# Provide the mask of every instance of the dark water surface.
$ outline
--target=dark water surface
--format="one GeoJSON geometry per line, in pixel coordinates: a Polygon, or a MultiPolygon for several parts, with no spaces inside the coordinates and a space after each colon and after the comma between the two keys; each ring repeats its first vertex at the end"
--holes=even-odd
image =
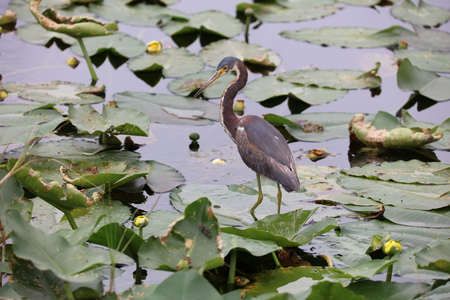
{"type": "MultiPolygon", "coordinates": [[[[328,104],[310,107],[303,112],[330,112],[375,113],[381,110],[394,114],[406,102],[410,95],[399,90],[396,81],[396,69],[393,53],[385,48],[365,49],[346,49],[318,46],[283,38],[278,34],[284,30],[294,30],[306,28],[353,26],[384,29],[394,25],[399,25],[412,30],[411,26],[392,17],[389,11],[391,7],[377,7],[377,10],[365,7],[345,6],[345,8],[334,15],[322,19],[295,23],[265,23],[256,30],[250,30],[250,42],[278,52],[283,61],[274,73],[306,68],[371,70],[377,61],[381,62],[380,74],[383,80],[381,95],[373,98],[368,90],[349,91],[345,97],[328,104]]],[[[240,159],[233,143],[223,131],[219,123],[209,126],[181,126],[157,124],[150,124],[150,136],[146,138],[138,137],[132,138],[138,143],[143,143],[147,145],[139,150],[143,159],[152,159],[169,165],[180,171],[186,179],[186,183],[231,184],[238,184],[255,179],[254,173],[246,167],[240,159]],[[188,135],[197,131],[200,135],[200,151],[194,154],[190,153],[188,146],[190,142],[188,135]],[[214,165],[209,162],[215,158],[223,158],[228,162],[224,165],[214,165]]],[[[50,49],[21,41],[13,32],[0,36],[0,71],[4,82],[16,82],[32,84],[40,84],[60,80],[89,84],[91,79],[83,57],[79,67],[74,70],[66,65],[65,61],[74,55],[69,48],[64,51],[59,50],[54,44],[50,49]]],[[[348,139],[339,139],[321,143],[298,142],[290,144],[298,165],[314,164],[344,168],[350,167],[347,155],[348,147],[348,139]],[[311,149],[327,147],[333,155],[315,164],[305,157],[304,151],[311,149]]],[[[106,101],[111,100],[114,94],[126,91],[134,91],[171,94],[166,87],[172,79],[162,79],[156,87],[150,87],[131,72],[125,64],[115,70],[107,60],[97,71],[100,84],[106,84],[106,101]]],[[[217,9],[234,16],[236,5],[243,0],[216,1],[212,0],[181,0],[181,2],[170,7],[189,14],[211,9],[217,9]]],[[[164,44],[176,45],[158,28],[135,27],[123,24],[119,24],[120,31],[138,38],[145,43],[151,40],[159,40],[164,44]]],[[[450,101],[440,103],[420,112],[414,106],[409,112],[419,121],[428,121],[439,124],[450,116],[450,101]]],[[[237,99],[245,99],[246,113],[258,115],[269,113],[284,115],[290,114],[286,102],[274,108],[266,108],[240,94],[237,99]]],[[[168,194],[163,194],[156,208],[171,210],[168,194]]],[[[427,3],[450,9],[450,0],[428,0],[427,3]]],[[[436,151],[437,155],[442,162],[450,163],[450,152],[436,151]]],[[[140,207],[146,211],[152,206],[157,196],[152,196],[140,207]]],[[[197,41],[187,49],[197,54],[202,47],[197,41]]],[[[7,0],[0,1],[0,13],[7,9],[7,0]]],[[[161,277],[155,279],[151,275],[145,283],[160,281],[161,277]]],[[[439,29],[450,32],[450,27],[448,23],[439,29]]],[[[250,74],[249,81],[262,76],[257,74],[250,74]]],[[[244,41],[243,33],[235,38],[244,41]]],[[[24,21],[19,21],[17,27],[24,25],[24,21]]],[[[119,285],[117,291],[123,290],[119,285]]]]}

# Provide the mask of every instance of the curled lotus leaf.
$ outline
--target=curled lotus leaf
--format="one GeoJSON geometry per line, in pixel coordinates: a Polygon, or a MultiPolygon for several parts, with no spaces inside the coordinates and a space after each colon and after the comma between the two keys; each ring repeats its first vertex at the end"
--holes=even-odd
{"type": "Polygon", "coordinates": [[[115,22],[109,23],[103,23],[91,17],[81,16],[68,17],[57,14],[54,9],[50,8],[41,13],[39,11],[39,7],[41,0],[30,0],[30,10],[40,25],[50,31],[66,34],[74,38],[80,38],[96,36],[101,36],[113,34],[111,31],[117,31],[118,27],[115,22]]]}
{"type": "Polygon", "coordinates": [[[365,115],[361,113],[354,115],[349,126],[350,133],[356,135],[357,138],[367,146],[386,148],[415,148],[423,146],[423,145],[437,141],[443,137],[443,130],[437,128],[438,126],[431,128],[422,128],[416,127],[410,128],[400,127],[394,128],[390,130],[382,129],[377,130],[374,126],[366,122],[365,121],[365,115]]]}

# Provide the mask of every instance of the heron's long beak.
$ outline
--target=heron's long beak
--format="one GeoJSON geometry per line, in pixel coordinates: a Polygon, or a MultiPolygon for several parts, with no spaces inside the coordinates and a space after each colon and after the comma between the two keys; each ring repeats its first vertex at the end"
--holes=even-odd
{"type": "Polygon", "coordinates": [[[219,71],[215,71],[215,72],[209,80],[199,89],[193,97],[193,99],[194,99],[199,96],[199,94],[207,88],[216,80],[226,74],[226,72],[222,70],[217,70],[219,71]]]}

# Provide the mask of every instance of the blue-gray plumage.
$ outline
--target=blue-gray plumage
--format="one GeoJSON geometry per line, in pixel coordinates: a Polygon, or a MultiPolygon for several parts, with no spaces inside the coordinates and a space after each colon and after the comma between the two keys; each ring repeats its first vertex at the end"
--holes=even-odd
{"type": "Polygon", "coordinates": [[[194,97],[196,97],[217,79],[231,71],[236,73],[236,79],[229,84],[223,92],[220,104],[220,119],[225,131],[236,144],[241,157],[245,164],[257,174],[258,190],[259,195],[257,201],[250,210],[251,215],[256,219],[254,215],[254,211],[261,202],[263,198],[260,181],[260,175],[268,178],[276,182],[278,187],[278,213],[280,213],[281,199],[280,183],[287,192],[295,191],[299,191],[300,186],[293,157],[288,145],[281,133],[272,125],[265,120],[257,116],[249,115],[242,118],[238,118],[233,111],[233,101],[238,92],[245,86],[248,76],[247,70],[243,62],[237,58],[233,57],[226,57],[219,64],[214,74],[197,92],[194,97]]]}

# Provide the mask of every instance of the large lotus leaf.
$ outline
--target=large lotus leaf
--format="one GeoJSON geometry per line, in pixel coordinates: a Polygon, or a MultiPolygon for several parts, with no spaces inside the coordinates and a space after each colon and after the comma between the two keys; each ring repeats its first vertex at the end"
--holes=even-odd
{"type": "MultiPolygon", "coordinates": [[[[429,289],[429,285],[424,282],[389,282],[370,280],[359,281],[353,282],[345,288],[346,290],[354,293],[361,296],[364,299],[384,299],[388,300],[401,299],[416,299],[416,295],[420,295],[429,289]]],[[[398,264],[395,264],[395,269],[398,264]]]]}
{"type": "MultiPolygon", "coordinates": [[[[262,219],[251,224],[246,229],[241,229],[234,227],[229,227],[221,228],[221,231],[227,233],[258,240],[269,241],[273,241],[278,245],[284,247],[293,247],[302,245],[297,240],[298,233],[311,216],[316,210],[295,210],[284,214],[270,215],[262,219]]],[[[308,241],[306,240],[300,239],[300,241],[308,241]]]]}
{"type": "Polygon", "coordinates": [[[278,246],[274,241],[270,240],[263,240],[255,239],[234,234],[229,234],[221,231],[221,236],[224,245],[222,251],[222,255],[225,256],[233,249],[243,250],[250,253],[254,256],[263,256],[282,249],[282,247],[278,246]]]}
{"type": "Polygon", "coordinates": [[[450,100],[450,78],[444,76],[440,76],[432,72],[420,69],[412,64],[408,58],[403,60],[397,73],[397,81],[399,88],[403,91],[417,91],[421,94],[436,101],[450,100]]]}
{"type": "MultiPolygon", "coordinates": [[[[214,71],[210,70],[197,73],[193,74],[189,74],[171,81],[169,85],[169,90],[174,93],[183,96],[193,96],[196,91],[205,84],[208,79],[213,75],[214,71]]],[[[223,92],[226,87],[231,81],[235,79],[235,75],[228,73],[218,79],[205,90],[201,93],[204,97],[209,99],[214,98],[220,98],[223,92]]]]}
{"type": "MultiPolygon", "coordinates": [[[[78,208],[91,206],[102,197],[103,193],[96,188],[88,190],[79,190],[71,184],[66,184],[62,185],[55,181],[47,182],[41,177],[41,173],[32,169],[29,165],[25,165],[18,169],[14,174],[15,179],[32,193],[46,201],[62,211],[65,212],[78,208]]],[[[8,169],[11,170],[17,161],[16,159],[8,159],[8,169]]]]}
{"type": "Polygon", "coordinates": [[[318,29],[304,29],[296,31],[288,30],[280,32],[281,36],[294,39],[298,41],[308,42],[314,44],[338,47],[357,48],[371,48],[388,46],[396,43],[399,38],[399,34],[392,32],[380,31],[377,29],[357,27],[339,27],[335,28],[331,27],[325,27],[318,29]]]}
{"type": "Polygon", "coordinates": [[[67,120],[67,118],[65,118],[60,115],[60,116],[46,123],[40,124],[23,125],[0,127],[0,145],[5,145],[19,143],[26,143],[32,140],[37,137],[42,137],[49,134],[55,130],[61,123],[67,120]]]}
{"type": "Polygon", "coordinates": [[[167,192],[180,185],[185,182],[183,175],[170,166],[163,164],[153,160],[148,161],[140,161],[136,163],[129,164],[128,168],[136,168],[135,164],[143,165],[147,165],[151,168],[151,172],[146,176],[147,184],[154,192],[160,193],[167,192]]]}
{"type": "Polygon", "coordinates": [[[47,30],[38,24],[34,23],[29,23],[17,29],[17,36],[23,40],[30,43],[40,45],[44,45],[50,47],[54,43],[61,45],[62,49],[66,48],[75,43],[76,43],[76,39],[64,34],[50,31],[47,30]]]}
{"type": "Polygon", "coordinates": [[[356,176],[384,181],[391,181],[403,183],[409,183],[429,185],[430,184],[450,184],[450,178],[448,177],[435,175],[437,172],[442,171],[450,167],[450,164],[434,162],[428,162],[426,163],[416,160],[410,161],[384,162],[379,165],[373,165],[371,164],[360,167],[356,167],[349,169],[345,169],[340,172],[352,176],[356,176]]]}
{"type": "Polygon", "coordinates": [[[446,22],[450,19],[450,12],[446,9],[436,6],[428,4],[424,1],[420,0],[417,6],[410,0],[404,0],[401,4],[391,9],[391,14],[395,17],[405,22],[421,26],[436,27],[446,22]]]}
{"type": "Polygon", "coordinates": [[[401,59],[408,58],[413,65],[423,70],[435,72],[446,73],[450,73],[450,53],[444,52],[433,51],[425,50],[418,50],[407,49],[403,50],[397,50],[394,52],[396,56],[401,59]]]}
{"type": "Polygon", "coordinates": [[[450,228],[450,217],[445,215],[432,212],[421,211],[387,206],[383,214],[384,217],[394,223],[403,225],[412,226],[438,228],[450,228]]]}
{"type": "Polygon", "coordinates": [[[450,231],[446,228],[436,228],[414,227],[394,224],[388,221],[373,220],[368,222],[351,222],[340,225],[342,235],[353,237],[357,239],[361,239],[370,242],[370,237],[376,234],[383,236],[385,236],[390,233],[393,240],[401,240],[403,245],[409,246],[416,245],[425,245],[432,241],[450,239],[450,231]]]}
{"type": "Polygon", "coordinates": [[[22,98],[45,103],[58,104],[86,104],[103,102],[104,99],[92,93],[96,92],[100,92],[104,90],[104,87],[95,88],[91,86],[69,82],[55,81],[49,84],[35,85],[15,84],[17,83],[0,84],[0,87],[5,88],[8,92],[17,93],[22,98]]]}
{"type": "Polygon", "coordinates": [[[439,271],[444,272],[450,275],[450,256],[448,251],[450,244],[448,241],[440,241],[440,242],[428,247],[427,247],[416,253],[416,262],[420,268],[439,271]]]}
{"type": "Polygon", "coordinates": [[[14,114],[23,114],[29,112],[33,110],[40,110],[49,109],[54,107],[54,105],[45,104],[37,103],[1,103],[0,110],[0,116],[3,117],[3,115],[14,114]]]}
{"type": "Polygon", "coordinates": [[[242,32],[243,26],[238,20],[223,12],[216,10],[208,10],[193,14],[192,14],[188,22],[172,21],[164,25],[162,29],[167,35],[171,36],[177,45],[182,46],[188,46],[199,36],[202,45],[205,45],[214,40],[225,38],[230,38],[237,35],[242,32]]]}
{"type": "Polygon", "coordinates": [[[326,70],[313,69],[309,70],[295,70],[282,73],[277,76],[279,80],[296,84],[309,85],[339,89],[354,89],[377,88],[381,86],[381,78],[375,71],[374,73],[354,70],[326,70]]]}
{"type": "MultiPolygon", "coordinates": [[[[35,22],[36,20],[29,8],[29,0],[11,0],[9,3],[8,8],[13,11],[17,13],[18,18],[27,22],[35,22]]],[[[68,8],[71,4],[71,0],[43,0],[40,5],[40,11],[44,11],[44,10],[49,8],[53,8],[58,10],[68,8]]]]}
{"type": "MultiPolygon", "coordinates": [[[[129,58],[137,56],[145,52],[145,44],[140,40],[124,33],[119,32],[113,35],[87,38],[83,39],[88,55],[92,57],[93,62],[96,66],[100,66],[108,56],[112,65],[117,68],[129,58]]],[[[71,48],[74,53],[83,57],[83,53],[79,43],[75,43],[71,48]]]]}
{"type": "Polygon", "coordinates": [[[68,283],[75,299],[90,297],[96,298],[101,296],[103,292],[102,280],[101,276],[96,276],[89,281],[83,282],[68,282],[58,277],[55,273],[50,270],[41,270],[36,267],[31,260],[23,259],[16,256],[11,256],[10,262],[12,271],[10,284],[14,290],[20,293],[16,295],[1,295],[4,297],[14,299],[63,299],[67,297],[67,291],[64,283],[68,283]]]}
{"type": "Polygon", "coordinates": [[[450,51],[450,33],[446,31],[442,31],[424,28],[421,26],[413,26],[415,31],[416,32],[412,32],[402,27],[396,27],[392,29],[397,33],[400,34],[400,40],[407,42],[409,47],[427,50],[443,51],[447,52],[450,51]]]}
{"type": "Polygon", "coordinates": [[[92,134],[93,133],[109,132],[115,134],[133,135],[142,136],[148,136],[148,131],[150,119],[147,115],[138,109],[130,108],[114,108],[103,105],[103,110],[101,114],[96,111],[91,105],[84,105],[79,107],[70,106],[68,112],[72,124],[78,128],[79,132],[92,134]]]}
{"type": "Polygon", "coordinates": [[[116,0],[112,1],[99,3],[90,3],[89,8],[94,12],[101,17],[109,20],[113,20],[130,25],[154,27],[160,26],[168,22],[173,19],[183,21],[189,19],[189,16],[180,11],[158,5],[148,5],[143,3],[139,3],[134,5],[126,5],[127,0],[116,0]]]}
{"type": "Polygon", "coordinates": [[[377,128],[378,124],[383,124],[378,120],[384,118],[378,114],[376,115],[374,121],[371,125],[365,121],[365,114],[356,114],[350,123],[351,128],[356,137],[367,146],[385,148],[416,148],[437,141],[442,138],[444,131],[436,126],[432,128],[418,128],[420,127],[406,128],[401,126],[391,129],[377,128]],[[376,120],[375,126],[373,125],[376,120]]]}
{"type": "Polygon", "coordinates": [[[243,92],[249,99],[260,102],[279,97],[286,97],[290,96],[300,100],[310,105],[317,105],[327,103],[343,97],[348,92],[345,90],[333,89],[310,86],[301,86],[293,83],[280,80],[277,75],[270,75],[255,80],[251,82],[244,88],[243,92]]]}
{"type": "MultiPolygon", "coordinates": [[[[28,125],[36,125],[49,122],[55,119],[61,119],[61,113],[56,110],[50,109],[37,109],[29,112],[23,113],[8,113],[4,112],[0,113],[0,126],[22,126],[26,127],[28,125]]],[[[21,108],[26,109],[27,104],[21,107],[16,104],[16,108],[20,109],[21,108]]],[[[3,108],[3,105],[1,105],[0,108],[3,108]]]]}
{"type": "Polygon", "coordinates": [[[152,94],[141,92],[133,92],[127,91],[122,93],[116,94],[113,97],[119,108],[133,108],[138,109],[148,115],[154,123],[159,123],[181,125],[209,125],[214,123],[211,121],[218,121],[219,115],[219,105],[211,102],[198,99],[191,99],[174,95],[152,94]]]}
{"type": "Polygon", "coordinates": [[[113,34],[113,32],[118,30],[117,24],[113,22],[111,23],[103,23],[91,17],[85,16],[65,17],[67,16],[60,15],[52,8],[47,9],[42,14],[39,10],[39,7],[41,0],[30,0],[29,8],[31,12],[41,26],[50,31],[52,31],[65,34],[75,38],[82,38],[96,36],[101,36],[113,34]]]}
{"type": "Polygon", "coordinates": [[[231,39],[226,40],[221,40],[208,45],[201,50],[199,56],[210,66],[215,68],[223,58],[223,57],[232,56],[236,57],[248,64],[261,67],[274,69],[281,64],[281,59],[278,54],[270,50],[255,44],[249,44],[244,42],[231,39]]]}
{"type": "Polygon", "coordinates": [[[366,278],[370,278],[379,273],[393,264],[397,261],[396,259],[390,260],[385,260],[376,259],[363,262],[354,266],[341,268],[335,271],[339,274],[332,277],[337,278],[348,278],[357,279],[366,278]]]}
{"type": "MultiPolygon", "coordinates": [[[[0,219],[5,221],[6,211],[9,209],[14,209],[20,212],[22,218],[26,219],[26,220],[30,219],[33,206],[33,202],[24,198],[23,199],[24,192],[22,188],[13,177],[7,177],[10,175],[2,169],[0,169],[0,210],[0,219]]],[[[11,229],[7,224],[3,223],[5,235],[9,236],[11,229]]]]}
{"type": "Polygon", "coordinates": [[[159,269],[175,271],[190,268],[204,268],[208,261],[213,261],[218,262],[213,266],[208,264],[209,269],[223,265],[223,258],[219,255],[222,248],[222,242],[219,233],[219,227],[218,222],[211,209],[211,202],[205,198],[201,198],[186,207],[183,219],[177,221],[172,224],[167,235],[163,237],[154,239],[150,238],[141,247],[138,252],[140,265],[152,269],[159,269]]]}
{"type": "Polygon", "coordinates": [[[64,238],[58,234],[48,234],[28,224],[20,215],[18,211],[14,210],[8,210],[6,220],[9,225],[14,228],[12,235],[12,239],[14,243],[14,254],[23,259],[31,260],[36,267],[41,270],[50,270],[58,277],[66,281],[84,283],[98,280],[101,275],[99,266],[111,264],[110,258],[89,248],[85,245],[72,245],[64,238]]]}
{"type": "Polygon", "coordinates": [[[162,75],[165,77],[179,77],[202,70],[204,66],[204,63],[202,59],[197,57],[184,48],[169,48],[151,55],[146,54],[135,58],[129,61],[128,66],[133,72],[153,72],[162,71],[162,75]]]}
{"type": "Polygon", "coordinates": [[[245,12],[245,10],[249,8],[253,10],[253,16],[262,22],[293,22],[306,21],[325,17],[333,14],[339,11],[342,7],[332,3],[320,5],[310,5],[300,4],[302,1],[277,1],[280,2],[285,2],[285,3],[266,3],[246,4],[245,3],[238,5],[237,10],[239,12],[245,12]],[[288,6],[284,4],[289,2],[288,6]]]}
{"type": "Polygon", "coordinates": [[[426,299],[437,299],[435,300],[441,299],[445,299],[450,292],[450,283],[448,282],[444,285],[442,285],[431,290],[427,290],[429,291],[424,294],[424,297],[426,297],[426,299]]]}
{"type": "MultiPolygon", "coordinates": [[[[298,114],[287,116],[285,117],[303,127],[289,125],[285,125],[285,127],[292,136],[299,140],[308,141],[324,141],[337,138],[348,138],[348,125],[354,115],[351,113],[309,113],[305,114],[298,114]]],[[[369,115],[366,119],[372,119],[373,115],[369,115]]]]}

